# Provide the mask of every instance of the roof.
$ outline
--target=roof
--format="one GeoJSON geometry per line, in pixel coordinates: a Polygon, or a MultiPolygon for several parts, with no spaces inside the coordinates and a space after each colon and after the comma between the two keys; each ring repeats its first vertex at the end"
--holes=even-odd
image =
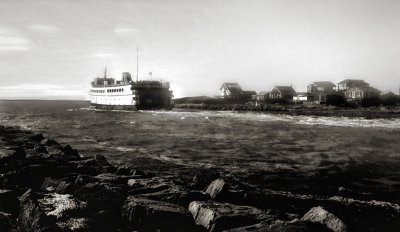
{"type": "Polygon", "coordinates": [[[381,91],[373,87],[368,87],[366,88],[354,86],[355,87],[352,87],[346,90],[346,92],[350,92],[354,90],[355,89],[361,90],[362,91],[375,92],[380,93],[381,91]]]}
{"type": "Polygon", "coordinates": [[[256,94],[258,95],[265,95],[269,94],[270,91],[262,91],[258,93],[256,94]]]}
{"type": "Polygon", "coordinates": [[[382,92],[381,91],[381,95],[388,95],[395,96],[396,94],[389,90],[387,90],[382,92]]]}
{"type": "Polygon", "coordinates": [[[246,95],[257,95],[256,91],[243,91],[243,94],[246,95]]]}
{"type": "Polygon", "coordinates": [[[290,86],[275,86],[276,89],[282,94],[288,93],[291,94],[296,94],[296,91],[290,86]]]}
{"type": "Polygon", "coordinates": [[[349,83],[347,82],[356,83],[367,83],[363,80],[357,79],[346,79],[342,81],[337,84],[349,83]]]}
{"type": "Polygon", "coordinates": [[[238,93],[236,94],[242,93],[242,90],[239,84],[237,83],[223,83],[221,87],[219,88],[221,89],[225,87],[226,88],[232,93],[238,93]]]}
{"type": "Polygon", "coordinates": [[[318,82],[314,82],[312,83],[316,86],[331,87],[337,86],[335,84],[329,81],[319,81],[318,82]]]}
{"type": "Polygon", "coordinates": [[[368,91],[373,92],[379,92],[380,94],[381,91],[373,87],[369,87],[368,90],[368,91]]]}

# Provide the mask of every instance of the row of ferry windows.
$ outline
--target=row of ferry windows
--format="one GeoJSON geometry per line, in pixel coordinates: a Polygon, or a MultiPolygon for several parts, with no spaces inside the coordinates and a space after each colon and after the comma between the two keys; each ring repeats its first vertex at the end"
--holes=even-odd
{"type": "Polygon", "coordinates": [[[108,93],[113,92],[123,92],[123,88],[119,88],[121,89],[107,89],[107,91],[108,93]]]}
{"type": "MultiPolygon", "coordinates": [[[[116,92],[122,92],[125,90],[122,88],[118,89],[107,89],[107,93],[116,92]]],[[[91,92],[98,93],[105,93],[105,90],[91,90],[91,92]]]]}

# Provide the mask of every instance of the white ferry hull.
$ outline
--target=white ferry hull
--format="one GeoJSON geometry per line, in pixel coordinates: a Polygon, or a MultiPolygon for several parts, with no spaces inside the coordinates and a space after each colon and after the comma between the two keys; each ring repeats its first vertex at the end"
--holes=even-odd
{"type": "Polygon", "coordinates": [[[136,109],[136,105],[135,96],[131,89],[131,85],[129,84],[127,85],[111,87],[92,87],[90,90],[90,102],[93,107],[101,109],[136,109]]]}

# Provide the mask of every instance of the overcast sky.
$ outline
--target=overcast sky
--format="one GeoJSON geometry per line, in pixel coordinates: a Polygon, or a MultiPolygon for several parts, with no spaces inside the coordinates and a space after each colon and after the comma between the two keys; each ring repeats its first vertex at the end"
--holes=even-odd
{"type": "Polygon", "coordinates": [[[226,81],[239,83],[246,90],[269,90],[276,85],[292,85],[298,91],[305,91],[308,82],[329,80],[336,83],[345,78],[363,79],[379,89],[398,91],[400,84],[400,1],[393,0],[203,0],[25,0],[0,0],[0,98],[61,99],[87,99],[89,83],[94,77],[101,75],[106,65],[111,76],[119,79],[123,70],[136,74],[136,45],[140,46],[140,78],[148,78],[149,71],[156,78],[171,82],[176,97],[200,95],[216,95],[221,84],[226,81]]]}

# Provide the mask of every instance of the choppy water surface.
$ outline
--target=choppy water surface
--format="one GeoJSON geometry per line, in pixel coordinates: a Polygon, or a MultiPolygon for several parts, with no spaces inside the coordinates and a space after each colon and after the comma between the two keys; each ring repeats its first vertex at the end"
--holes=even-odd
{"type": "Polygon", "coordinates": [[[89,110],[87,102],[39,101],[0,101],[0,125],[17,125],[23,128],[40,132],[62,143],[69,144],[78,149],[83,155],[104,154],[114,164],[130,166],[137,168],[150,168],[165,173],[176,175],[204,170],[211,170],[232,176],[250,185],[266,188],[304,193],[335,193],[340,186],[368,195],[373,194],[382,198],[395,198],[400,192],[400,119],[373,119],[297,116],[273,115],[262,113],[249,113],[201,111],[186,112],[177,110],[169,111],[126,112],[122,111],[97,111],[89,110]]]}

